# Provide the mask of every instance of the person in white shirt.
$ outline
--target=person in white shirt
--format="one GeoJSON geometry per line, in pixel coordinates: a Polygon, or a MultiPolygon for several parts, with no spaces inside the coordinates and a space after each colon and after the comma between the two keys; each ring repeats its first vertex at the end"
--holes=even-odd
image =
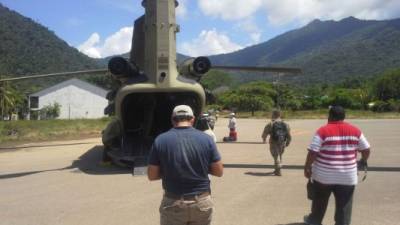
{"type": "Polygon", "coordinates": [[[210,127],[209,123],[209,119],[207,118],[208,114],[203,114],[202,116],[197,122],[195,128],[201,131],[202,131],[210,136],[211,136],[215,143],[217,142],[217,138],[215,134],[211,128],[210,127]]]}
{"type": "Polygon", "coordinates": [[[229,116],[230,117],[228,125],[229,131],[230,129],[229,135],[228,137],[224,137],[224,141],[236,141],[237,139],[237,134],[236,130],[237,126],[237,122],[235,113],[231,112],[229,116]]]}

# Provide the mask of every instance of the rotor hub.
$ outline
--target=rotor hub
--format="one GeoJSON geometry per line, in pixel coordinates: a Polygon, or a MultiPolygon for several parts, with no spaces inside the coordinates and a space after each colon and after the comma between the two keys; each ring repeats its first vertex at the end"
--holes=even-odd
{"type": "MultiPolygon", "coordinates": [[[[147,0],[143,0],[142,2],[142,6],[145,8],[146,8],[146,4],[147,0]]],[[[178,7],[179,6],[179,2],[176,0],[175,1],[175,7],[178,7]]]]}

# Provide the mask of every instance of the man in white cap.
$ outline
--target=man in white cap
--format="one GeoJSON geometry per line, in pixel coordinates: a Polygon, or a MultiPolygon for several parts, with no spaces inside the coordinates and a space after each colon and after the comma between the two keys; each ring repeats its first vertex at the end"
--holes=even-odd
{"type": "Polygon", "coordinates": [[[224,141],[236,141],[237,139],[237,131],[236,133],[237,122],[235,117],[235,113],[233,112],[229,114],[229,121],[228,125],[229,131],[229,135],[228,137],[224,137],[224,141]]]}
{"type": "Polygon", "coordinates": [[[155,180],[162,179],[162,185],[165,192],[160,207],[160,225],[185,225],[189,224],[208,225],[211,223],[213,204],[211,197],[210,181],[208,174],[221,177],[223,173],[223,165],[215,143],[210,136],[192,127],[195,119],[192,109],[186,105],[178,105],[173,110],[171,119],[173,126],[170,130],[158,136],[155,140],[149,157],[148,176],[149,180],[155,180]]]}

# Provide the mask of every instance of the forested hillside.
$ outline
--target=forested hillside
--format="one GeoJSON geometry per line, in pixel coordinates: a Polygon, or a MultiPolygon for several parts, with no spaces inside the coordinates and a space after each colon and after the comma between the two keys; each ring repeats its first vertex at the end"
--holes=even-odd
{"type": "Polygon", "coordinates": [[[69,46],[66,42],[59,38],[51,31],[39,24],[28,18],[24,17],[17,13],[5,7],[0,4],[0,75],[17,75],[15,76],[43,73],[48,73],[89,69],[98,67],[97,61],[81,53],[76,49],[69,46]]]}
{"type": "MultiPolygon", "coordinates": [[[[280,79],[296,84],[333,83],[342,81],[350,77],[355,77],[363,79],[370,78],[387,70],[400,68],[400,19],[381,21],[365,21],[351,17],[338,21],[325,21],[315,20],[302,28],[285,33],[263,43],[249,47],[233,53],[211,56],[212,64],[219,65],[272,66],[290,66],[303,68],[304,73],[297,76],[285,76],[280,79]]],[[[0,5],[0,75],[23,75],[80,70],[106,66],[108,58],[98,60],[90,58],[75,49],[59,38],[51,31],[30,19],[0,5]]],[[[237,83],[254,80],[268,80],[264,74],[253,74],[242,73],[233,75],[237,83]]],[[[186,56],[178,54],[178,61],[182,61],[186,56]]],[[[47,81],[38,83],[42,86],[51,81],[47,81]]]]}
{"type": "MultiPolygon", "coordinates": [[[[213,56],[211,57],[213,64],[232,65],[243,65],[264,66],[277,65],[294,66],[302,68],[304,72],[301,76],[288,76],[286,79],[296,83],[319,82],[338,82],[348,77],[356,76],[365,78],[374,76],[389,69],[400,68],[400,19],[384,21],[365,21],[350,17],[339,21],[325,21],[315,20],[306,26],[302,28],[288,32],[268,41],[233,53],[213,56]]],[[[261,75],[247,75],[242,75],[241,79],[256,79],[261,78],[261,75]]]]}

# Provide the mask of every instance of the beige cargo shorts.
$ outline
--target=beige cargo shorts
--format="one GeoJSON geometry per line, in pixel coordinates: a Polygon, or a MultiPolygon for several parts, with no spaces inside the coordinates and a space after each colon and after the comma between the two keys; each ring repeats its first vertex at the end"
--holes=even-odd
{"type": "Polygon", "coordinates": [[[174,199],[164,196],[159,209],[160,213],[160,225],[185,225],[189,223],[192,225],[210,225],[212,217],[213,209],[214,205],[210,195],[204,197],[200,197],[192,200],[174,199]]]}

